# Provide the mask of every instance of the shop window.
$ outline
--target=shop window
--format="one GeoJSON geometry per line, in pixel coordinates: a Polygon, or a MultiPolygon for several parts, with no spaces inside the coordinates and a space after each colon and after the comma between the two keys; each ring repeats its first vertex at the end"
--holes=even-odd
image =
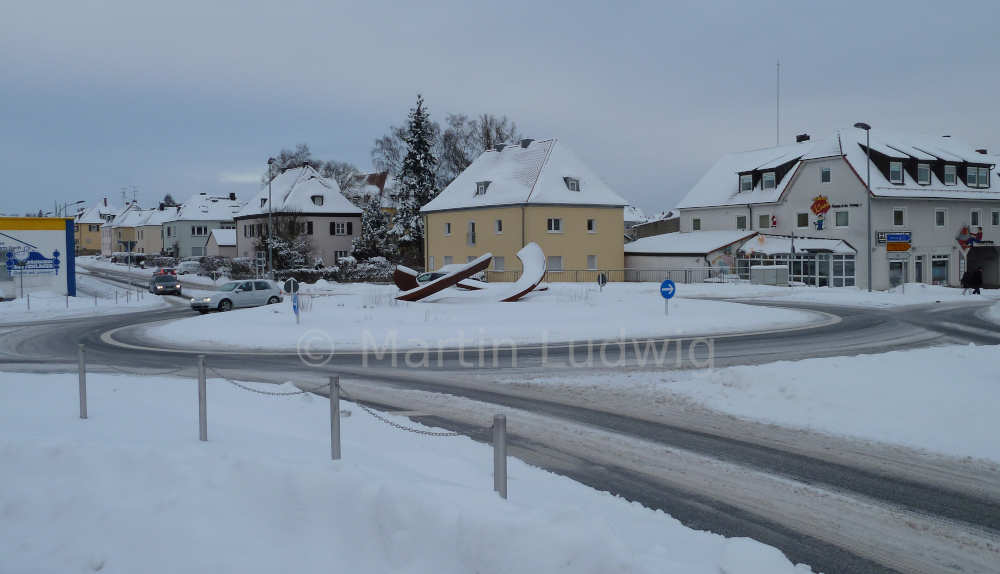
{"type": "Polygon", "coordinates": [[[849,227],[849,212],[845,211],[836,211],[835,214],[835,227],[849,227]]]}
{"type": "Polygon", "coordinates": [[[934,255],[936,256],[932,256],[931,269],[931,279],[934,284],[943,285],[947,285],[949,273],[948,266],[948,256],[934,255]]]}
{"type": "Polygon", "coordinates": [[[699,218],[693,218],[692,221],[692,230],[697,231],[701,230],[701,219],[699,218]]]}

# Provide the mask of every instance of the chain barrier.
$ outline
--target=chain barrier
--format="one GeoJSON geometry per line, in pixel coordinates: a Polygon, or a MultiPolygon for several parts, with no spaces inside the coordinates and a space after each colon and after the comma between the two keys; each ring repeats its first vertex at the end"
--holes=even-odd
{"type": "Polygon", "coordinates": [[[206,371],[210,371],[215,377],[220,378],[241,389],[250,392],[267,396],[291,396],[309,394],[321,389],[329,387],[329,383],[324,383],[308,389],[287,392],[267,391],[247,386],[229,378],[212,368],[207,368],[206,371]]]}
{"type": "Polygon", "coordinates": [[[142,368],[137,366],[136,370],[128,370],[122,369],[110,364],[96,363],[98,365],[103,366],[111,370],[121,374],[131,375],[135,375],[137,374],[147,376],[163,376],[178,373],[190,369],[196,369],[196,366],[185,366],[175,369],[159,372],[136,372],[142,368]]]}
{"type": "Polygon", "coordinates": [[[396,429],[420,435],[438,437],[448,437],[461,436],[463,433],[446,431],[441,432],[435,431],[429,431],[406,426],[395,422],[388,419],[358,400],[353,398],[341,388],[341,397],[356,404],[363,410],[377,420],[386,424],[396,429]]]}

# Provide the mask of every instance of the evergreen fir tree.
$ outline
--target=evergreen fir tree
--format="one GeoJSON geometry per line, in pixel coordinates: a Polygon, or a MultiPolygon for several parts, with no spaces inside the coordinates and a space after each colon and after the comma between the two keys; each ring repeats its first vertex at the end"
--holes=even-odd
{"type": "Polygon", "coordinates": [[[403,136],[407,151],[403,161],[399,176],[399,210],[395,218],[390,235],[399,250],[404,262],[413,265],[421,265],[423,261],[423,250],[424,230],[420,210],[437,194],[435,171],[437,161],[432,152],[434,141],[434,128],[430,121],[422,95],[418,94],[416,106],[410,110],[407,127],[403,136]]]}
{"type": "Polygon", "coordinates": [[[395,247],[388,241],[388,231],[386,218],[383,212],[378,198],[373,196],[368,199],[364,207],[359,235],[353,240],[352,253],[359,260],[367,260],[377,256],[388,257],[395,257],[395,247]]]}

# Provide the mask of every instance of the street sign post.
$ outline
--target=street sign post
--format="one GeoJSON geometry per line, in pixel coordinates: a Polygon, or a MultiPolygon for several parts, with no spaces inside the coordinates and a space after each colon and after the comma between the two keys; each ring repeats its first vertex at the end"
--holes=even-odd
{"type": "Polygon", "coordinates": [[[299,295],[297,291],[292,294],[292,304],[294,315],[295,313],[296,323],[299,324],[300,322],[300,318],[299,295]]]}
{"type": "Polygon", "coordinates": [[[299,282],[293,278],[288,278],[283,282],[282,287],[285,292],[291,294],[292,309],[296,319],[296,323],[300,324],[299,290],[299,282]]]}
{"type": "Polygon", "coordinates": [[[660,286],[660,293],[665,302],[665,315],[669,315],[669,301],[676,293],[676,285],[671,279],[665,279],[660,286]]]}

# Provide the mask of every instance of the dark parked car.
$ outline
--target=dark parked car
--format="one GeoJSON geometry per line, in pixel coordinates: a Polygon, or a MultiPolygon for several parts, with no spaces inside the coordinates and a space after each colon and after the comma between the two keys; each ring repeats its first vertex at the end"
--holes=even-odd
{"type": "Polygon", "coordinates": [[[182,295],[181,284],[175,275],[156,275],[149,281],[149,290],[151,293],[164,295],[169,294],[182,295]]]}

